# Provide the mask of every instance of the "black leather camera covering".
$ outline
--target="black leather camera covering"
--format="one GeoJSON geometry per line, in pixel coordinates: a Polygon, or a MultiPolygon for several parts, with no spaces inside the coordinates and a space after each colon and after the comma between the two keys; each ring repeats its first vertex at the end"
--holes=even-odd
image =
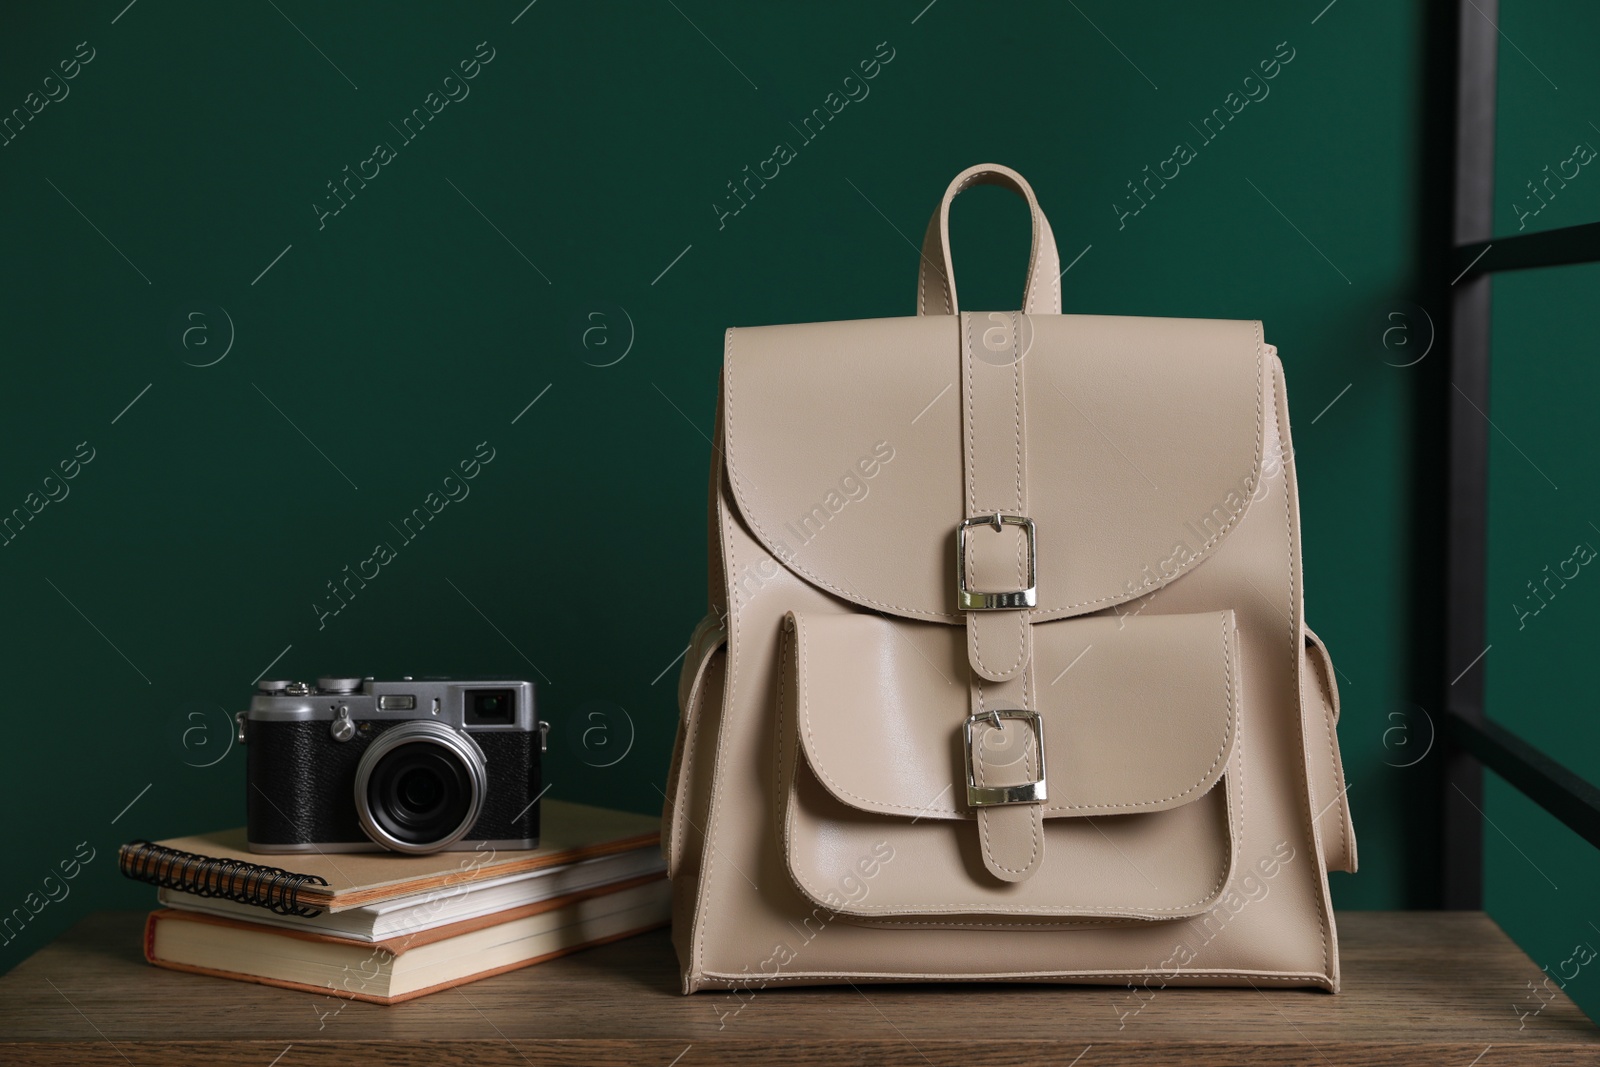
{"type": "MultiPolygon", "coordinates": [[[[253,721],[248,723],[247,766],[247,804],[248,840],[255,845],[317,844],[335,846],[369,842],[355,812],[354,789],[357,766],[368,745],[398,721],[357,720],[358,735],[346,743],[332,739],[328,720],[283,722],[253,721]]],[[[488,786],[478,821],[461,842],[537,838],[539,830],[539,805],[529,803],[540,794],[540,751],[537,731],[468,731],[485,756],[488,786]]]]}

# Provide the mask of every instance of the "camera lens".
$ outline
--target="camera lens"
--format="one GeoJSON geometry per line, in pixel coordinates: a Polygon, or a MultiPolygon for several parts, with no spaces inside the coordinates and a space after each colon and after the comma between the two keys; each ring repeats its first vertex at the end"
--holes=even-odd
{"type": "Polygon", "coordinates": [[[407,810],[425,816],[432,814],[442,807],[448,788],[438,775],[419,768],[409,768],[398,777],[396,793],[407,810]]]}
{"type": "Polygon", "coordinates": [[[369,802],[375,819],[390,835],[409,844],[422,846],[446,837],[461,824],[470,806],[471,784],[466,769],[457,758],[426,742],[415,742],[397,748],[375,767],[368,785],[369,802]]]}
{"type": "Polygon", "coordinates": [[[374,740],[362,757],[357,769],[355,802],[362,826],[373,840],[396,852],[423,853],[438,851],[463,837],[477,821],[487,781],[482,754],[474,742],[451,728],[429,721],[416,721],[391,728],[374,740]]]}

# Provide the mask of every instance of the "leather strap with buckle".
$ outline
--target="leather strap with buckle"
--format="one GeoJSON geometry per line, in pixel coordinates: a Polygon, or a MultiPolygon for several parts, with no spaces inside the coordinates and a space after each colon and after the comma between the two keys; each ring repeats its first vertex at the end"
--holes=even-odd
{"type": "Polygon", "coordinates": [[[1028,515],[1026,423],[1023,386],[1027,325],[1024,314],[961,314],[961,374],[963,398],[964,519],[956,527],[955,599],[966,616],[970,675],[970,714],[964,728],[967,799],[976,819],[984,867],[997,879],[1014,883],[1029,878],[1041,865],[1045,849],[1042,802],[1045,797],[1042,722],[1034,709],[1031,610],[1037,603],[1037,549],[1034,522],[1028,515]]]}

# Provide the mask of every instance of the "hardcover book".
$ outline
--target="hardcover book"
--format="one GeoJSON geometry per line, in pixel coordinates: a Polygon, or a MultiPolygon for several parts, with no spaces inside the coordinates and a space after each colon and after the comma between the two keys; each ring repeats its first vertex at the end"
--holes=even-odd
{"type": "Polygon", "coordinates": [[[666,925],[670,917],[670,884],[659,873],[374,943],[305,930],[292,930],[190,911],[167,909],[151,913],[145,926],[144,953],[148,962],[165,968],[387,1004],[512,970],[666,925]]]}

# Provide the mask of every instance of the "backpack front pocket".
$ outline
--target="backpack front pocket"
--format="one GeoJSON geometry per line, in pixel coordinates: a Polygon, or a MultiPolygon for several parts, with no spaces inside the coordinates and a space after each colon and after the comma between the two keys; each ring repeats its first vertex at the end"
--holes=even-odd
{"type": "Polygon", "coordinates": [[[782,640],[776,755],[779,829],[789,873],[805,898],[856,922],[925,925],[1056,925],[1170,919],[1198,915],[1213,905],[1229,885],[1242,832],[1241,774],[1234,758],[1240,725],[1238,643],[1232,611],[1177,615],[1090,616],[1034,625],[1037,688],[1025,710],[971,713],[973,697],[963,628],[855,613],[788,615],[782,640]],[[973,800],[985,797],[984,769],[1022,767],[1021,779],[1038,783],[1042,815],[1042,865],[1032,878],[1003,882],[985,870],[973,800]]]}

